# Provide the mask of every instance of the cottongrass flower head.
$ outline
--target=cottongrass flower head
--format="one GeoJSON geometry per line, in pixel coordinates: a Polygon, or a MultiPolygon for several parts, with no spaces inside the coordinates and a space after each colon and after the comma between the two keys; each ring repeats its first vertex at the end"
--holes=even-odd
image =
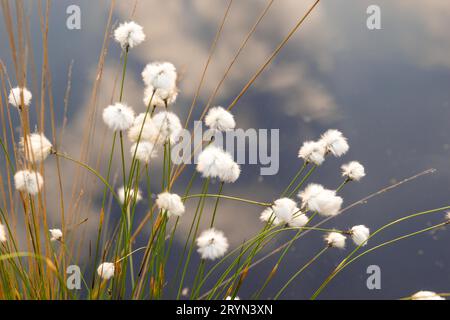
{"type": "Polygon", "coordinates": [[[370,229],[363,225],[357,225],[355,226],[354,226],[350,229],[349,234],[350,234],[352,239],[357,246],[365,246],[367,243],[367,241],[370,236],[370,229]]]}
{"type": "Polygon", "coordinates": [[[0,242],[5,242],[7,241],[7,237],[6,234],[7,236],[6,227],[2,224],[0,222],[0,242]]]}
{"type": "Polygon", "coordinates": [[[170,90],[165,90],[161,89],[155,90],[153,86],[147,86],[144,92],[144,96],[143,101],[146,106],[164,108],[175,103],[178,95],[178,91],[176,87],[170,90]],[[151,104],[149,103],[151,99],[151,104]]]}
{"type": "Polygon", "coordinates": [[[52,151],[52,145],[50,141],[46,138],[44,134],[40,133],[35,133],[27,135],[26,140],[22,137],[19,142],[19,147],[21,152],[25,155],[26,159],[30,161],[41,162],[45,160],[52,151]]]}
{"type": "Polygon", "coordinates": [[[131,153],[131,157],[135,156],[136,159],[144,163],[149,163],[150,159],[157,157],[157,151],[155,146],[153,143],[145,141],[140,141],[139,143],[135,143],[131,146],[130,153],[131,153]]]}
{"type": "Polygon", "coordinates": [[[179,195],[167,192],[163,192],[158,195],[156,200],[156,204],[160,210],[167,212],[168,216],[178,216],[178,217],[182,216],[185,211],[185,207],[180,196],[179,195]]]}
{"type": "Polygon", "coordinates": [[[342,197],[337,196],[335,191],[333,190],[326,189],[322,186],[318,184],[309,184],[305,189],[298,194],[302,201],[302,208],[312,211],[316,212],[323,216],[334,216],[338,214],[342,205],[343,201],[342,197]]]}
{"type": "Polygon", "coordinates": [[[22,170],[17,172],[14,176],[14,180],[16,189],[22,192],[29,193],[27,194],[34,195],[38,194],[42,187],[44,182],[42,177],[40,173],[38,172],[27,170],[22,170]]]}
{"type": "Polygon", "coordinates": [[[445,298],[440,296],[436,293],[431,291],[420,291],[411,296],[412,301],[413,300],[445,300],[445,298]]]}
{"type": "Polygon", "coordinates": [[[346,153],[348,151],[349,147],[347,140],[340,131],[333,129],[331,129],[327,131],[321,136],[321,139],[325,145],[327,151],[332,153],[334,156],[339,157],[346,153]]]}
{"type": "Polygon", "coordinates": [[[342,176],[354,181],[358,181],[362,179],[365,175],[365,170],[363,165],[356,161],[352,161],[348,163],[341,166],[342,172],[342,176]]]}
{"type": "Polygon", "coordinates": [[[237,296],[236,295],[233,299],[232,296],[228,296],[224,299],[227,300],[239,300],[241,299],[237,296]]]}
{"type": "Polygon", "coordinates": [[[240,168],[238,164],[234,162],[231,155],[218,146],[213,145],[209,145],[199,154],[196,167],[197,171],[201,173],[204,178],[219,178],[221,181],[229,183],[234,182],[237,180],[240,174],[240,168]]]}
{"type": "MultiPolygon", "coordinates": [[[[308,218],[301,211],[297,206],[296,202],[288,198],[281,198],[276,200],[272,206],[271,209],[278,220],[279,223],[284,223],[289,225],[292,227],[302,227],[308,222],[308,218]]],[[[269,215],[268,211],[265,215],[269,215]]]]}
{"type": "Polygon", "coordinates": [[[26,88],[14,87],[16,88],[11,89],[9,95],[8,99],[9,103],[15,107],[19,108],[23,105],[24,106],[29,106],[32,98],[32,95],[30,91],[26,88]],[[23,96],[23,102],[22,99],[22,94],[23,96]]]}
{"type": "Polygon", "coordinates": [[[445,218],[448,222],[449,224],[450,222],[450,211],[447,211],[445,214],[445,218]]]}
{"type": "Polygon", "coordinates": [[[332,247],[340,249],[344,249],[345,247],[345,245],[346,237],[340,233],[336,232],[331,232],[327,234],[325,238],[325,241],[329,247],[332,247]]]}
{"type": "Polygon", "coordinates": [[[172,63],[166,62],[154,62],[146,65],[144,69],[141,74],[144,82],[147,86],[152,87],[157,91],[160,90],[168,92],[176,90],[177,73],[175,67],[172,63]]]}
{"type": "Polygon", "coordinates": [[[150,141],[158,132],[156,127],[152,119],[149,114],[144,113],[140,113],[134,120],[133,124],[128,131],[128,137],[131,142],[144,141],[150,141]],[[145,118],[145,123],[144,121],[145,118]]]}
{"type": "Polygon", "coordinates": [[[219,173],[218,177],[222,182],[229,183],[233,183],[239,178],[241,171],[240,167],[236,162],[231,159],[229,159],[224,165],[224,170],[223,170],[219,173]]]}
{"type": "Polygon", "coordinates": [[[51,236],[50,239],[51,242],[61,240],[63,235],[61,230],[59,229],[50,229],[49,231],[51,236]]]}
{"type": "Polygon", "coordinates": [[[323,163],[325,159],[326,149],[325,143],[321,140],[317,141],[308,141],[304,142],[298,153],[298,157],[303,159],[305,162],[309,163],[313,163],[313,164],[318,166],[322,164],[323,163]]]}
{"type": "Polygon", "coordinates": [[[218,106],[219,107],[214,107],[210,109],[205,118],[205,124],[211,129],[217,131],[228,131],[234,129],[236,125],[234,118],[231,112],[228,111],[222,107],[218,106]]]}
{"type": "Polygon", "coordinates": [[[120,43],[121,47],[124,49],[132,48],[138,45],[144,41],[146,37],[141,26],[133,21],[125,22],[120,24],[114,31],[114,37],[117,42],[120,43]]]}
{"type": "Polygon", "coordinates": [[[114,263],[109,262],[105,262],[101,264],[100,264],[98,268],[97,269],[97,273],[102,279],[107,280],[108,280],[114,276],[115,271],[115,267],[114,263]]]}
{"type": "MultiPolygon", "coordinates": [[[[137,204],[142,198],[141,191],[138,189],[132,188],[134,189],[132,189],[128,191],[127,189],[127,197],[129,202],[133,202],[134,200],[137,204]]],[[[120,203],[122,203],[122,205],[125,201],[125,189],[123,186],[117,190],[117,193],[120,203]]]]}
{"type": "Polygon", "coordinates": [[[201,256],[202,259],[214,260],[223,256],[226,252],[229,246],[227,238],[224,236],[223,232],[217,230],[212,228],[202,232],[196,241],[198,248],[198,252],[201,256]]]}
{"type": "Polygon", "coordinates": [[[103,110],[103,119],[105,123],[111,130],[116,131],[124,131],[128,129],[133,125],[134,121],[134,113],[133,109],[126,105],[121,103],[114,103],[116,104],[110,105],[103,110]]]}
{"type": "Polygon", "coordinates": [[[273,210],[272,207],[268,207],[261,212],[260,216],[260,220],[263,222],[270,222],[271,225],[279,225],[283,223],[283,222],[278,219],[273,210]]]}
{"type": "Polygon", "coordinates": [[[182,127],[180,120],[177,115],[172,112],[167,111],[163,111],[156,114],[153,118],[153,122],[156,128],[156,132],[151,139],[152,142],[156,144],[163,144],[167,142],[174,143],[177,141],[181,133],[182,127]]]}

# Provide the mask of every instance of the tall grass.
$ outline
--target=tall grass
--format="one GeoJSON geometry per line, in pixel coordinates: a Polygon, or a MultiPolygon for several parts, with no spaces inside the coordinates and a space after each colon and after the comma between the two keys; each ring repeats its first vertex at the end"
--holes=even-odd
{"type": "MultiPolygon", "coordinates": [[[[322,228],[322,224],[340,215],[324,218],[316,212],[302,206],[296,214],[308,214],[308,220],[302,227],[274,223],[277,216],[274,201],[244,198],[232,194],[232,188],[222,182],[215,193],[210,178],[203,178],[195,170],[184,186],[178,178],[189,174],[188,165],[175,165],[171,159],[172,143],[166,141],[162,147],[161,171],[153,162],[144,165],[137,158],[137,148],[131,156],[124,147],[125,131],[112,132],[95,122],[100,108],[97,102],[109,47],[112,33],[115,2],[111,2],[95,79],[92,85],[89,108],[79,146],[80,154],[67,154],[64,147],[71,86],[72,63],[69,67],[62,124],[56,121],[48,47],[50,1],[37,6],[42,38],[42,70],[36,70],[30,38],[30,29],[22,1],[16,1],[14,8],[9,0],[1,0],[1,7],[8,43],[1,46],[10,48],[12,65],[8,67],[0,60],[0,116],[1,126],[0,139],[2,166],[0,170],[0,220],[6,231],[6,241],[0,243],[0,299],[221,299],[238,297],[254,267],[276,255],[276,261],[268,274],[260,274],[262,285],[254,288],[253,295],[244,298],[260,298],[265,294],[275,299],[282,298],[286,289],[301,277],[303,271],[320,262],[322,256],[335,249],[333,244],[326,243],[284,283],[276,283],[276,292],[265,293],[268,287],[277,277],[291,248],[311,232],[323,234],[336,233],[352,238],[351,231],[322,228]],[[203,258],[197,263],[197,239],[204,221],[210,227],[219,227],[217,217],[225,200],[272,210],[270,217],[256,233],[214,261],[203,258]],[[29,159],[19,151],[18,140],[29,135],[36,126],[38,132],[49,132],[53,148],[50,156],[55,162],[54,170],[46,170],[46,165],[29,159]],[[182,202],[193,204],[195,209],[187,234],[178,229],[182,217],[172,217],[168,211],[159,209],[152,199],[152,193],[172,192],[175,187],[180,191],[182,202]],[[58,193],[50,195],[45,186],[35,197],[16,190],[13,177],[21,168],[36,171],[47,179],[51,176],[56,180],[58,193]],[[8,102],[9,91],[15,86],[32,88],[34,98],[31,107],[13,108],[8,102]],[[63,238],[53,242],[49,230],[49,210],[58,208],[63,238]],[[84,266],[81,275],[82,290],[72,290],[66,285],[70,279],[66,270],[69,265],[84,266]],[[139,186],[145,186],[148,206],[144,215],[137,205],[139,186]],[[107,280],[96,268],[105,261],[114,264],[114,275],[107,280]],[[79,232],[88,221],[95,224],[94,242],[89,241],[90,235],[79,232]],[[66,162],[74,164],[73,180],[66,179],[61,165],[66,162]],[[100,201],[87,192],[89,185],[94,185],[102,191],[100,201]],[[125,187],[123,200],[115,188],[117,180],[125,187]],[[98,214],[86,218],[83,213],[97,207],[100,202],[98,214]],[[121,208],[118,220],[112,217],[116,205],[121,208]],[[173,249],[174,242],[179,242],[182,249],[175,253],[173,249]],[[100,145],[94,145],[94,136],[102,136],[100,145]],[[117,160],[120,165],[116,179],[114,164],[117,160]],[[173,260],[177,261],[175,267],[170,269],[166,265],[173,260]],[[103,163],[100,154],[108,154],[107,163],[103,163]],[[15,131],[15,123],[20,123],[20,132],[15,131]],[[154,191],[155,179],[161,187],[154,191]],[[211,213],[207,208],[209,201],[213,204],[211,213]],[[288,241],[280,245],[278,241],[287,237],[288,241]],[[200,193],[192,192],[200,186],[200,193]],[[82,254],[88,250],[88,259],[82,254]],[[138,245],[137,241],[142,238],[144,242],[138,245]]],[[[434,209],[408,214],[379,228],[347,255],[310,296],[316,299],[332,280],[350,264],[369,253],[395,243],[444,226],[450,222],[447,217],[437,224],[393,239],[381,239],[380,243],[367,249],[364,245],[380,239],[385,229],[421,216],[444,212],[450,205],[434,209]]],[[[258,68],[226,109],[230,111],[237,107],[239,101],[319,5],[318,0],[312,4],[258,68]]],[[[209,97],[198,120],[203,120],[239,56],[275,1],[269,0],[228,64],[223,76],[209,97]]],[[[190,127],[209,65],[213,58],[225,24],[234,5],[230,0],[221,19],[184,124],[186,128],[190,127]]],[[[296,194],[307,186],[320,166],[304,161],[276,197],[295,199],[296,194]]],[[[111,102],[126,100],[127,62],[133,52],[127,45],[120,58],[122,71],[116,76],[119,84],[111,93],[111,102]]],[[[389,186],[341,210],[339,214],[376,196],[431,172],[428,170],[389,186]]],[[[145,121],[154,117],[155,109],[152,104],[156,89],[150,98],[136,144],[140,144],[145,121]]],[[[355,182],[345,177],[334,192],[353,187],[355,182]]],[[[328,152],[326,161],[335,161],[328,152]]]]}

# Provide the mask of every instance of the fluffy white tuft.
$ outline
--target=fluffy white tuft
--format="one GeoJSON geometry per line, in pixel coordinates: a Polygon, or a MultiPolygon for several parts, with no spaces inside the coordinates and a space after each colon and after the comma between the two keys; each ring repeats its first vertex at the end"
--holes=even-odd
{"type": "Polygon", "coordinates": [[[41,133],[28,134],[26,140],[22,137],[19,142],[19,147],[21,152],[23,153],[27,160],[31,161],[40,162],[44,161],[48,156],[52,150],[52,145],[49,140],[45,136],[45,135],[41,133]]]}
{"type": "Polygon", "coordinates": [[[411,296],[412,301],[413,300],[445,300],[445,298],[440,296],[436,293],[431,291],[420,291],[411,296]]]}
{"type": "Polygon", "coordinates": [[[271,224],[275,225],[279,225],[282,224],[282,223],[274,213],[273,209],[270,207],[269,207],[262,211],[262,212],[260,216],[260,220],[263,222],[269,222],[270,219],[271,224]]]}
{"type": "Polygon", "coordinates": [[[131,22],[126,22],[122,23],[115,29],[114,33],[114,37],[116,41],[120,44],[123,49],[128,48],[126,47],[132,48],[138,45],[144,41],[146,37],[141,26],[133,21],[129,21],[131,22]]]}
{"type": "Polygon", "coordinates": [[[10,104],[18,108],[19,108],[23,105],[24,106],[29,106],[31,102],[32,96],[31,92],[26,88],[14,87],[16,88],[11,89],[9,95],[8,100],[10,104]],[[22,99],[22,93],[23,95],[23,102],[22,99]]]}
{"type": "Polygon", "coordinates": [[[227,183],[233,183],[239,178],[241,171],[240,167],[237,163],[232,160],[228,162],[227,166],[227,170],[225,170],[220,174],[219,175],[219,179],[224,182],[227,183]]]}
{"type": "Polygon", "coordinates": [[[178,96],[178,92],[177,88],[170,90],[166,90],[158,89],[153,95],[154,87],[148,85],[144,91],[144,96],[143,101],[146,106],[164,108],[167,106],[174,104],[178,96]],[[151,104],[149,103],[151,98],[151,104]]]}
{"type": "Polygon", "coordinates": [[[50,240],[50,241],[54,241],[61,240],[63,235],[61,230],[59,229],[49,229],[50,235],[51,235],[50,240]]]}
{"type": "Polygon", "coordinates": [[[123,131],[129,129],[133,125],[134,119],[134,113],[133,109],[124,104],[120,103],[116,103],[107,107],[103,110],[103,119],[105,123],[111,130],[116,131],[120,130],[123,131]]]}
{"type": "Polygon", "coordinates": [[[344,199],[340,198],[342,197],[336,196],[336,191],[326,189],[322,186],[318,184],[309,184],[305,189],[298,194],[302,201],[302,208],[319,213],[320,215],[327,216],[334,216],[338,214],[344,199]]]}
{"type": "Polygon", "coordinates": [[[350,233],[352,239],[357,246],[365,246],[370,235],[370,229],[363,225],[356,225],[351,228],[350,233]]]}
{"type": "Polygon", "coordinates": [[[325,241],[329,247],[332,247],[340,249],[344,249],[345,247],[345,245],[346,237],[340,233],[336,232],[331,232],[325,236],[325,241]]]}
{"type": "Polygon", "coordinates": [[[35,195],[39,193],[43,185],[43,179],[40,173],[32,171],[27,170],[23,170],[17,172],[14,176],[15,186],[17,190],[27,193],[31,195],[35,195]]]}
{"type": "Polygon", "coordinates": [[[237,296],[233,297],[235,298],[233,299],[232,296],[227,296],[225,300],[240,300],[241,299],[237,296]]]}
{"type": "Polygon", "coordinates": [[[114,276],[115,271],[115,267],[114,263],[109,262],[105,262],[101,264],[100,264],[98,268],[97,269],[97,273],[102,279],[107,280],[108,280],[114,276]]]}
{"type": "Polygon", "coordinates": [[[264,218],[268,219],[271,215],[272,210],[275,217],[274,224],[280,224],[285,223],[292,227],[303,227],[308,221],[307,216],[301,212],[301,211],[297,206],[296,202],[288,198],[281,198],[273,202],[275,203],[268,209],[271,211],[264,212],[264,218]]]}
{"type": "Polygon", "coordinates": [[[204,178],[219,178],[221,181],[229,183],[235,182],[238,178],[240,174],[240,168],[238,164],[233,160],[231,155],[227,152],[220,148],[214,145],[208,145],[199,155],[197,161],[197,171],[201,173],[204,178]]]}
{"type": "MultiPolygon", "coordinates": [[[[158,91],[159,90],[170,92],[177,89],[176,88],[177,74],[175,66],[171,63],[167,62],[154,62],[146,65],[146,66],[142,72],[142,76],[143,80],[146,85],[154,88],[158,91]]],[[[163,96],[162,99],[166,99],[163,96]]]]}
{"type": "Polygon", "coordinates": [[[306,214],[299,212],[298,212],[294,214],[292,218],[289,222],[288,225],[291,227],[298,228],[303,227],[308,223],[309,219],[306,215],[306,214]]]}
{"type": "Polygon", "coordinates": [[[155,146],[153,143],[145,141],[140,141],[138,145],[138,143],[134,143],[131,147],[130,151],[131,157],[134,157],[138,160],[144,163],[148,163],[151,159],[157,157],[157,151],[155,146]]]}
{"type": "Polygon", "coordinates": [[[223,256],[226,252],[228,248],[228,239],[224,236],[223,232],[211,228],[202,232],[196,241],[198,248],[198,252],[201,256],[202,259],[214,260],[223,256]]]}
{"type": "Polygon", "coordinates": [[[344,199],[340,198],[342,197],[336,196],[336,191],[326,189],[322,186],[318,184],[309,184],[305,189],[298,194],[302,201],[302,208],[319,213],[320,215],[327,216],[334,216],[338,214],[344,199]]]}
{"type": "Polygon", "coordinates": [[[222,107],[218,106],[219,107],[214,107],[210,109],[205,118],[205,123],[210,129],[218,131],[228,131],[234,129],[236,125],[233,115],[222,107]]]}
{"type": "Polygon", "coordinates": [[[178,216],[178,217],[182,216],[185,211],[185,207],[180,196],[179,195],[166,192],[159,194],[156,200],[156,204],[160,210],[167,211],[168,216],[178,216]]]}
{"type": "Polygon", "coordinates": [[[7,234],[6,227],[2,224],[0,222],[0,242],[6,242],[7,240],[7,234]]]}
{"type": "MultiPolygon", "coordinates": [[[[128,202],[131,203],[135,200],[136,203],[140,201],[142,198],[141,192],[138,188],[137,190],[135,189],[134,188],[129,191],[127,191],[127,198],[129,199],[128,202]]],[[[123,204],[125,201],[125,189],[123,186],[117,190],[117,194],[119,198],[119,201],[123,204]]]]}
{"type": "Polygon", "coordinates": [[[342,176],[347,178],[351,180],[358,181],[364,177],[365,175],[365,170],[363,165],[356,161],[352,161],[348,163],[341,166],[342,172],[342,176]]]}
{"type": "Polygon", "coordinates": [[[330,129],[323,134],[321,138],[322,142],[325,144],[327,151],[332,153],[334,156],[339,157],[346,153],[348,151],[349,147],[347,140],[340,131],[334,129],[330,129]]]}
{"type": "Polygon", "coordinates": [[[298,153],[298,157],[303,159],[308,163],[312,163],[318,166],[322,164],[324,162],[325,158],[326,148],[325,143],[321,140],[317,141],[308,141],[304,142],[298,153]]]}
{"type": "Polygon", "coordinates": [[[145,115],[145,113],[140,113],[134,120],[133,124],[128,131],[128,137],[131,142],[137,142],[140,134],[140,141],[151,141],[152,137],[156,135],[158,131],[152,119],[149,114],[145,115]],[[145,122],[143,126],[143,124],[145,118],[145,122]]]}
{"type": "Polygon", "coordinates": [[[153,123],[155,124],[156,132],[150,140],[155,144],[159,145],[168,142],[175,143],[178,139],[182,130],[182,126],[180,120],[176,114],[166,111],[162,111],[164,112],[160,112],[153,117],[153,123]]]}
{"type": "Polygon", "coordinates": [[[289,222],[292,218],[294,214],[298,213],[300,210],[297,206],[296,202],[288,198],[282,198],[277,200],[276,200],[272,206],[272,209],[275,215],[279,220],[280,222],[285,223],[289,223],[289,222]]]}

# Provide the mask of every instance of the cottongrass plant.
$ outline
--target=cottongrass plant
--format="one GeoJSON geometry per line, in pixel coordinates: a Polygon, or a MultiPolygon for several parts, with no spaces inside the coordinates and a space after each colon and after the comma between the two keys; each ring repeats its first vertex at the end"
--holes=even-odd
{"type": "MultiPolygon", "coordinates": [[[[132,50],[146,39],[143,28],[134,21],[119,24],[112,34],[120,45],[122,65],[118,99],[103,109],[102,117],[111,143],[106,168],[99,168],[64,152],[53,129],[51,141],[46,138],[42,125],[34,134],[30,132],[29,111],[32,106],[32,94],[24,85],[24,79],[5,97],[3,89],[1,95],[14,108],[8,109],[1,103],[3,134],[0,140],[6,164],[1,172],[0,261],[0,299],[150,299],[173,298],[237,300],[253,267],[266,260],[260,258],[281,238],[288,236],[290,240],[273,252],[279,253],[269,274],[258,274],[262,282],[247,299],[261,297],[270,282],[277,277],[292,246],[302,244],[298,241],[311,232],[321,234],[322,248],[273,292],[265,294],[277,300],[293,282],[299,281],[303,271],[310,268],[331,250],[349,251],[346,256],[312,294],[311,298],[316,299],[335,276],[352,263],[367,254],[391,244],[450,224],[449,214],[438,224],[380,243],[365,250],[385,228],[422,216],[447,210],[450,206],[414,213],[388,223],[372,232],[363,224],[351,226],[346,230],[319,227],[322,222],[338,217],[344,211],[341,190],[366,176],[364,166],[355,160],[341,166],[343,179],[335,190],[311,181],[314,171],[326,161],[334,161],[349,151],[349,144],[342,132],[331,128],[315,141],[305,141],[298,151],[300,168],[273,201],[249,199],[227,194],[240,177],[241,169],[230,154],[215,144],[213,139],[206,143],[196,156],[198,160],[193,175],[186,186],[176,184],[178,177],[185,172],[185,166],[174,164],[171,158],[172,147],[178,140],[184,126],[173,108],[179,94],[177,69],[171,62],[151,62],[142,69],[143,99],[146,111],[135,116],[134,107],[127,104],[124,93],[128,57],[132,50]],[[91,272],[82,276],[83,290],[74,292],[67,288],[65,266],[79,262],[76,245],[83,240],[72,235],[84,222],[65,215],[64,195],[60,194],[62,224],[49,229],[46,204],[47,196],[45,179],[54,172],[44,172],[47,158],[71,162],[97,180],[102,189],[101,207],[96,218],[96,243],[90,243],[86,270],[91,272]],[[239,245],[233,247],[216,219],[222,201],[232,201],[258,207],[261,213],[259,218],[260,230],[239,245]],[[21,136],[17,140],[6,128],[5,113],[17,112],[21,122],[21,136]],[[182,233],[178,228],[180,222],[189,218],[186,214],[188,201],[195,203],[188,233],[182,233]],[[113,164],[115,158],[119,160],[118,188],[114,187],[113,164]],[[174,253],[171,246],[179,239],[184,246],[181,252],[174,253]],[[155,191],[152,182],[162,170],[159,189],[155,191]],[[22,210],[26,224],[16,225],[17,215],[22,210]],[[219,182],[218,192],[208,192],[214,180],[219,182]],[[108,198],[120,207],[119,214],[110,208],[108,198]],[[124,148],[124,135],[133,144],[127,152],[124,148]],[[214,203],[211,215],[206,213],[206,201],[214,203]],[[168,265],[170,258],[178,260],[170,274],[168,265]],[[145,217],[137,204],[145,199],[145,217]],[[192,193],[193,186],[198,184],[202,186],[199,193],[192,193]],[[143,247],[137,245],[138,236],[145,238],[143,247]],[[157,169],[158,155],[162,158],[161,169],[157,169]],[[26,234],[25,246],[18,234],[26,234]],[[150,231],[148,235],[142,235],[143,228],[150,231]],[[118,216],[118,221],[109,218],[114,215],[118,216]],[[158,193],[155,200],[152,193],[158,193]]],[[[237,122],[232,110],[238,100],[317,5],[317,1],[269,58],[229,107],[205,107],[201,118],[212,131],[220,133],[235,129],[237,122]]],[[[405,299],[423,300],[442,299],[445,294],[421,291],[405,299]]],[[[1,68],[2,87],[7,88],[5,80],[7,73],[1,68]]],[[[55,175],[62,186],[59,169],[55,175]]]]}

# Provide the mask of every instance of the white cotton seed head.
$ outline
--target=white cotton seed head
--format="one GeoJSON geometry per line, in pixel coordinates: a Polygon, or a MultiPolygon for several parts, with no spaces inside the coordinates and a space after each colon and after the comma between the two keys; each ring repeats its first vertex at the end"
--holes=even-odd
{"type": "Polygon", "coordinates": [[[20,108],[22,107],[20,106],[29,106],[32,98],[32,95],[30,91],[26,88],[14,87],[16,88],[11,89],[9,95],[8,99],[9,103],[15,107],[20,108]],[[23,96],[23,101],[22,99],[23,96]]]}
{"type": "Polygon", "coordinates": [[[160,145],[170,141],[171,143],[175,143],[178,139],[180,135],[182,130],[182,126],[180,120],[177,115],[171,112],[166,111],[160,112],[153,117],[153,122],[155,126],[156,130],[154,135],[150,140],[155,144],[160,145]]]}
{"type": "Polygon", "coordinates": [[[309,219],[306,215],[306,214],[300,212],[296,212],[291,219],[288,224],[290,227],[297,228],[303,227],[308,223],[309,219]]]}
{"type": "Polygon", "coordinates": [[[234,129],[236,125],[233,115],[222,107],[218,106],[219,107],[214,107],[209,110],[205,118],[205,123],[210,129],[218,131],[228,131],[234,129]]]}
{"type": "Polygon", "coordinates": [[[52,145],[48,139],[46,138],[44,134],[40,133],[28,134],[26,140],[22,137],[19,142],[19,146],[21,153],[23,153],[27,160],[31,161],[40,162],[44,161],[52,151],[52,145]]]}
{"type": "Polygon", "coordinates": [[[61,240],[63,235],[61,230],[59,229],[51,229],[49,230],[50,234],[50,241],[54,241],[61,240]]]}
{"type": "MultiPolygon", "coordinates": [[[[154,62],[146,65],[142,73],[142,77],[145,84],[154,88],[158,91],[159,90],[170,92],[177,89],[176,88],[177,74],[175,66],[171,63],[167,62],[154,62]]],[[[161,98],[165,99],[164,97],[161,98]]]]}
{"type": "Polygon", "coordinates": [[[138,160],[144,163],[149,163],[150,159],[157,157],[157,152],[156,147],[153,143],[144,141],[140,141],[139,143],[134,143],[131,147],[130,151],[131,157],[134,157],[138,160]]]}
{"type": "Polygon", "coordinates": [[[22,192],[27,193],[31,195],[35,195],[39,193],[43,185],[43,179],[40,173],[32,171],[27,170],[23,170],[17,172],[14,176],[14,180],[16,189],[22,192]]]}
{"type": "Polygon", "coordinates": [[[126,47],[132,48],[138,45],[144,41],[146,36],[144,34],[142,26],[132,21],[128,22],[122,23],[114,30],[114,36],[115,40],[119,43],[123,49],[128,48],[126,47]]]}
{"type": "Polygon", "coordinates": [[[0,222],[0,242],[6,242],[7,240],[7,232],[6,227],[2,224],[0,222]]]}
{"type": "Polygon", "coordinates": [[[447,211],[445,214],[445,219],[450,222],[450,211],[447,211]]]}
{"type": "Polygon", "coordinates": [[[157,129],[152,119],[149,114],[141,113],[134,120],[133,124],[128,131],[128,137],[131,142],[135,142],[140,141],[151,141],[152,137],[154,137],[157,133],[157,129]],[[143,126],[143,124],[145,117],[145,122],[143,126]],[[140,140],[139,138],[140,135],[140,140]]]}
{"type": "Polygon", "coordinates": [[[182,216],[185,211],[185,207],[180,196],[179,195],[166,192],[159,194],[156,200],[156,204],[160,210],[167,212],[168,216],[178,216],[178,217],[182,216]]]}
{"type": "Polygon", "coordinates": [[[275,215],[281,223],[288,223],[291,221],[295,214],[299,214],[300,210],[297,206],[296,202],[288,198],[281,198],[277,200],[276,200],[272,206],[272,209],[275,215]]]}
{"type": "Polygon", "coordinates": [[[124,104],[120,103],[116,103],[107,107],[103,110],[103,119],[105,123],[111,130],[116,131],[124,131],[129,129],[133,125],[134,121],[134,113],[133,109],[124,104]]]}
{"type": "Polygon", "coordinates": [[[241,172],[240,167],[237,163],[232,160],[231,161],[227,161],[224,165],[224,169],[219,173],[218,177],[222,182],[229,183],[234,183],[239,177],[241,172]]]}
{"type": "MultiPolygon", "coordinates": [[[[141,191],[138,189],[137,190],[134,188],[129,191],[128,190],[126,195],[127,197],[128,203],[132,203],[135,201],[137,204],[142,198],[141,191]]],[[[120,202],[121,203],[123,204],[125,201],[125,189],[126,188],[122,187],[117,190],[117,194],[120,202]]]]}
{"type": "Polygon", "coordinates": [[[325,241],[329,247],[332,247],[340,249],[344,249],[345,247],[345,245],[346,237],[340,233],[336,232],[331,232],[325,236],[325,241]]]}
{"type": "Polygon", "coordinates": [[[365,246],[370,235],[370,229],[363,225],[356,225],[351,228],[350,233],[352,239],[357,246],[365,246]]]}
{"type": "Polygon", "coordinates": [[[445,300],[445,298],[440,296],[436,293],[431,291],[420,291],[411,296],[412,301],[413,300],[445,300]]]}
{"type": "Polygon", "coordinates": [[[262,212],[260,216],[260,220],[263,222],[267,222],[266,223],[270,221],[272,225],[279,225],[283,223],[278,219],[273,210],[271,207],[269,207],[262,211],[262,212]]]}
{"type": "Polygon", "coordinates": [[[198,248],[198,252],[201,256],[202,259],[214,260],[221,257],[225,254],[228,249],[228,239],[224,236],[223,232],[211,228],[202,232],[196,241],[198,248]]]}
{"type": "Polygon", "coordinates": [[[240,174],[240,170],[239,165],[236,164],[232,158],[231,154],[218,147],[214,145],[208,145],[199,155],[197,161],[197,171],[201,173],[204,178],[218,178],[224,182],[232,182],[236,181],[240,174]]]}
{"type": "Polygon", "coordinates": [[[98,266],[97,271],[98,276],[105,280],[107,280],[111,279],[114,275],[115,271],[115,267],[114,263],[106,262],[103,263],[98,266]]]}
{"type": "Polygon", "coordinates": [[[323,216],[334,216],[338,214],[342,205],[343,201],[342,197],[336,196],[335,190],[329,190],[324,188],[320,185],[316,184],[310,184],[304,189],[306,190],[300,192],[298,196],[302,199],[302,208],[318,213],[323,216]]]}
{"type": "Polygon", "coordinates": [[[167,103],[167,107],[175,103],[178,95],[178,89],[174,88],[170,90],[166,90],[158,89],[154,92],[154,86],[147,86],[144,92],[144,96],[143,101],[146,107],[150,106],[154,108],[158,107],[161,108],[165,108],[167,103]]]}
{"type": "Polygon", "coordinates": [[[326,148],[325,143],[321,140],[317,141],[308,141],[304,142],[298,153],[298,157],[301,158],[308,163],[312,163],[318,166],[322,164],[324,162],[325,158],[326,148]]]}
{"type": "Polygon", "coordinates": [[[356,161],[352,161],[348,163],[341,166],[342,172],[342,176],[347,178],[351,180],[358,181],[364,177],[365,175],[365,170],[363,165],[356,161]]]}
{"type": "Polygon", "coordinates": [[[346,153],[348,151],[349,147],[347,140],[340,131],[334,129],[330,129],[323,134],[321,138],[322,142],[325,144],[327,151],[332,153],[334,156],[339,157],[346,153]]]}
{"type": "Polygon", "coordinates": [[[227,296],[225,300],[239,300],[241,299],[237,296],[236,295],[233,299],[232,296],[227,296]]]}

